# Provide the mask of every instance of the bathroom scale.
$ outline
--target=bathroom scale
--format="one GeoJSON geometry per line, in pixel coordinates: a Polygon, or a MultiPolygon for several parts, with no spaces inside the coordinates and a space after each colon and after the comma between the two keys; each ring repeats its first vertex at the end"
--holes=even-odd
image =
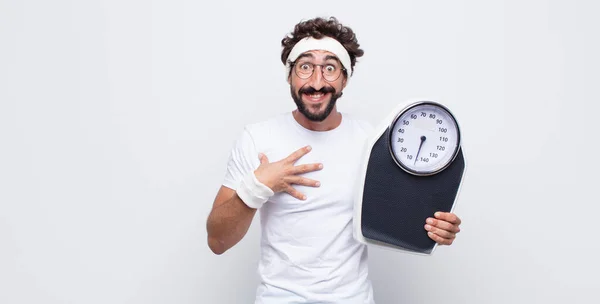
{"type": "Polygon", "coordinates": [[[361,167],[359,185],[356,196],[353,220],[354,238],[360,242],[417,254],[431,255],[437,246],[436,242],[429,237],[424,227],[426,219],[433,216],[436,211],[452,212],[455,206],[466,168],[466,164],[461,143],[461,133],[457,119],[448,107],[439,102],[427,100],[412,100],[400,104],[375,130],[365,148],[361,167]]]}

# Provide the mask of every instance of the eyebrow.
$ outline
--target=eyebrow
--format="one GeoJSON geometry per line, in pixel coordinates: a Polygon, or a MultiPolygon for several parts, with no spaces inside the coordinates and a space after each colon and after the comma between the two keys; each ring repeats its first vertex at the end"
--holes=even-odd
{"type": "MultiPolygon", "coordinates": [[[[296,62],[303,58],[308,57],[313,59],[315,58],[313,54],[309,53],[303,53],[297,57],[296,62]]],[[[334,60],[338,63],[341,64],[341,62],[338,58],[337,56],[331,55],[326,55],[324,61],[330,60],[334,60]]]]}
{"type": "Polygon", "coordinates": [[[303,58],[307,57],[314,58],[314,57],[315,56],[310,53],[304,53],[300,55],[296,58],[296,62],[297,61],[303,58]]]}
{"type": "Polygon", "coordinates": [[[338,58],[338,57],[331,55],[326,55],[325,60],[334,60],[338,62],[339,63],[341,63],[339,59],[338,58]]]}

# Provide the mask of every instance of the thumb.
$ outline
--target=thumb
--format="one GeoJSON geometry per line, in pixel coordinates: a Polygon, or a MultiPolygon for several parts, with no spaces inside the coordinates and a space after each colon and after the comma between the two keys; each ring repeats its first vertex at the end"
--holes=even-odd
{"type": "Polygon", "coordinates": [[[259,153],[259,159],[261,164],[264,164],[269,163],[268,157],[264,154],[263,153],[259,153]]]}

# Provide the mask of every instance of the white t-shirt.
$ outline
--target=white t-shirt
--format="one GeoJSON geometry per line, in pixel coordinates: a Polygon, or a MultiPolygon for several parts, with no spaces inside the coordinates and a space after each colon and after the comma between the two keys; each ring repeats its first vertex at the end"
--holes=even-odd
{"type": "Polygon", "coordinates": [[[234,190],[247,173],[255,170],[259,165],[258,152],[266,154],[270,162],[279,161],[304,146],[311,145],[312,150],[297,161],[296,165],[312,163],[323,163],[323,169],[302,175],[321,182],[321,187],[293,186],[308,197],[305,201],[299,200],[285,192],[276,194],[259,209],[261,225],[261,255],[258,271],[261,282],[257,289],[255,304],[316,303],[374,304],[371,282],[368,277],[367,247],[353,239],[352,228],[354,198],[357,187],[359,167],[364,146],[373,129],[367,122],[354,119],[343,112],[341,125],[330,131],[312,131],[300,126],[290,111],[263,122],[247,125],[233,147],[228,163],[223,185],[234,190]]]}

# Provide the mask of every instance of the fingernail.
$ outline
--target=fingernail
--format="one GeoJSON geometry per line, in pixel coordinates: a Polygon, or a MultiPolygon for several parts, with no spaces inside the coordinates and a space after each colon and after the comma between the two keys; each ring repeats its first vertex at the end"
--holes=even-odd
{"type": "Polygon", "coordinates": [[[303,195],[302,198],[302,200],[306,200],[306,196],[303,195]]]}
{"type": "Polygon", "coordinates": [[[440,217],[441,215],[441,213],[439,212],[437,212],[433,215],[436,217],[440,217]]]}
{"type": "Polygon", "coordinates": [[[316,182],[315,185],[315,186],[319,187],[320,186],[320,182],[316,182]]]}
{"type": "Polygon", "coordinates": [[[431,232],[426,233],[430,236],[433,236],[433,233],[431,232]]]}
{"type": "Polygon", "coordinates": [[[427,218],[426,223],[431,224],[433,224],[433,219],[429,218],[427,218]]]}
{"type": "Polygon", "coordinates": [[[319,164],[318,168],[319,166],[319,169],[321,169],[323,168],[323,164],[319,164]]]}
{"type": "Polygon", "coordinates": [[[308,146],[306,147],[307,151],[309,151],[313,148],[310,146],[308,146]]]}
{"type": "Polygon", "coordinates": [[[431,226],[429,225],[425,225],[425,229],[428,230],[432,229],[431,228],[431,226]]]}

